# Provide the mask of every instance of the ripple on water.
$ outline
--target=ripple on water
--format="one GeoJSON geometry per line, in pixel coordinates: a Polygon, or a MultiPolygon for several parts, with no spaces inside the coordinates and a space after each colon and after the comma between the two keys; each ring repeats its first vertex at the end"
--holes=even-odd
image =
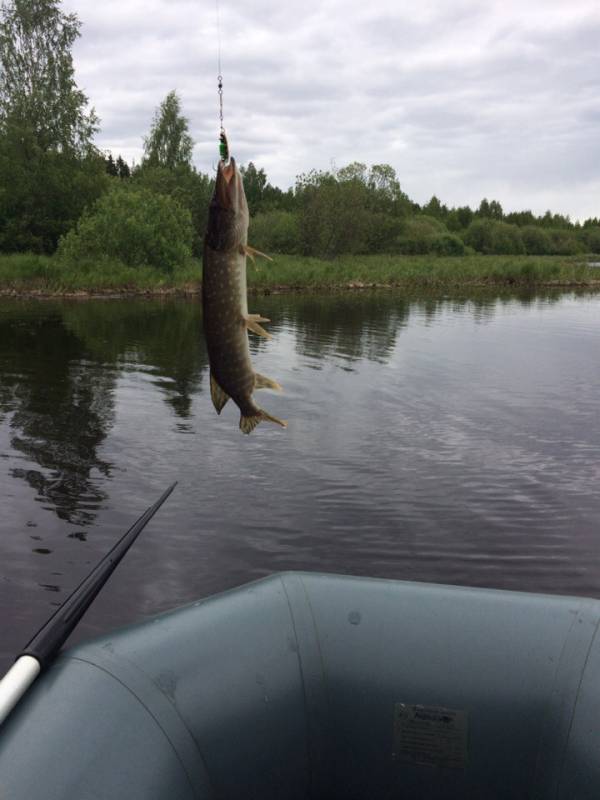
{"type": "Polygon", "coordinates": [[[264,424],[248,438],[238,433],[239,412],[230,402],[217,417],[208,396],[208,366],[198,302],[136,301],[0,305],[0,470],[5,490],[0,532],[0,601],[9,622],[0,659],[17,649],[50,609],[171,481],[179,480],[178,489],[147,530],[84,622],[81,634],[96,632],[280,569],[306,569],[525,590],[600,595],[599,490],[600,417],[598,412],[600,295],[553,294],[521,296],[411,299],[393,293],[327,297],[275,296],[260,298],[260,312],[272,319],[273,341],[251,343],[256,369],[284,385],[284,395],[261,391],[257,398],[266,409],[291,421],[286,432],[264,424]]]}

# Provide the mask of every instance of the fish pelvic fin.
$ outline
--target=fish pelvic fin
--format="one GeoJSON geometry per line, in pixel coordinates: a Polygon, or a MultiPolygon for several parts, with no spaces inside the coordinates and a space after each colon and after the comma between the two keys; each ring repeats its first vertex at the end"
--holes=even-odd
{"type": "Polygon", "coordinates": [[[266,388],[271,389],[277,391],[282,391],[281,385],[277,382],[259,373],[255,373],[255,389],[261,389],[266,388]]]}
{"type": "Polygon", "coordinates": [[[249,416],[241,416],[240,421],[240,428],[244,434],[249,434],[262,421],[270,421],[284,428],[287,428],[287,422],[267,413],[263,410],[259,409],[257,414],[249,416]]]}
{"type": "Polygon", "coordinates": [[[255,265],[255,256],[262,257],[270,261],[274,261],[271,257],[256,249],[248,245],[240,245],[240,252],[250,258],[255,265]]]}
{"type": "Polygon", "coordinates": [[[265,338],[270,339],[273,337],[259,324],[259,321],[270,321],[256,314],[250,314],[246,316],[245,315],[244,320],[247,328],[256,334],[265,338]]]}
{"type": "Polygon", "coordinates": [[[223,408],[229,399],[229,395],[219,386],[211,371],[210,376],[210,391],[213,404],[218,414],[220,414],[223,408]]]}

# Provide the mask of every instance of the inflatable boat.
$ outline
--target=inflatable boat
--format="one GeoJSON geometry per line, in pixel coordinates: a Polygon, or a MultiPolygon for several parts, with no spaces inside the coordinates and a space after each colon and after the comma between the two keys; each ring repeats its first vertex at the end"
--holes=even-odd
{"type": "Polygon", "coordinates": [[[485,800],[598,800],[600,793],[600,601],[586,599],[318,574],[283,572],[66,650],[41,676],[0,728],[0,797],[4,800],[311,800],[433,800],[455,798],[485,800]]]}

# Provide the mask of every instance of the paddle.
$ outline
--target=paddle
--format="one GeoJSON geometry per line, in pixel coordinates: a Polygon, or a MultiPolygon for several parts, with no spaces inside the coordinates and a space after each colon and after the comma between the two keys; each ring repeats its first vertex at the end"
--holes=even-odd
{"type": "Polygon", "coordinates": [[[139,534],[169,496],[176,485],[176,481],[162,495],[133,525],[110,550],[33,637],[17,657],[14,664],[0,681],[0,726],[40,673],[49,665],[139,534]]]}

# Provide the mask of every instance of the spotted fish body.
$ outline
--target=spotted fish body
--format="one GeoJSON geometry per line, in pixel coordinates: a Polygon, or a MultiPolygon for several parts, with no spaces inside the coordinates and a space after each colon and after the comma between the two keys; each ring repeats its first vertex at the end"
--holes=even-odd
{"type": "Polygon", "coordinates": [[[249,214],[241,176],[233,158],[229,164],[219,163],[214,194],[210,205],[208,227],[204,243],[202,295],[204,328],[211,372],[211,397],[218,414],[230,397],[241,411],[240,429],[249,434],[260,421],[267,420],[285,427],[287,423],[270,415],[258,406],[252,397],[256,388],[281,389],[277,383],[255,372],[251,363],[248,336],[249,329],[262,336],[269,336],[258,323],[269,321],[259,315],[248,313],[247,298],[246,265],[247,253],[254,252],[247,245],[249,214]]]}

